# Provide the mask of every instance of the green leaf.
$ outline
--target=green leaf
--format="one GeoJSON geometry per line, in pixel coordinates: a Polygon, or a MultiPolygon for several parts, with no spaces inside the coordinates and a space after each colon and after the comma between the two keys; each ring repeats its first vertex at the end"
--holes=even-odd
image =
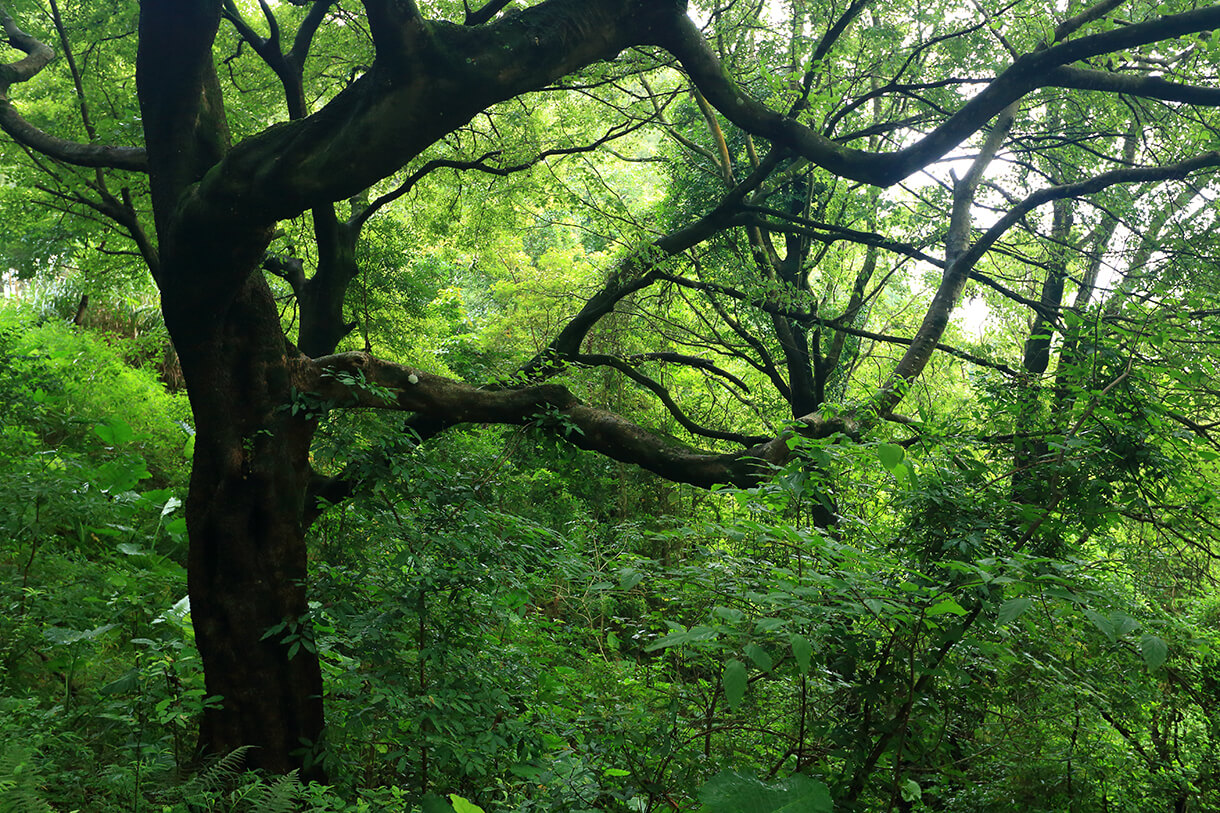
{"type": "Polygon", "coordinates": [[[726,698],[730,707],[734,709],[739,705],[744,696],[747,685],[747,674],[745,664],[738,660],[732,659],[725,666],[722,677],[726,698]]]}
{"type": "Polygon", "coordinates": [[[1115,642],[1117,638],[1113,625],[1109,619],[1092,610],[1086,609],[1084,613],[1089,620],[1112,642],[1115,642]]]}
{"type": "Polygon", "coordinates": [[[630,590],[639,584],[643,579],[643,574],[636,571],[625,569],[621,571],[620,582],[620,589],[626,591],[630,590]]]}
{"type": "Polygon", "coordinates": [[[718,607],[713,608],[713,615],[730,623],[738,623],[742,621],[744,617],[743,612],[734,608],[718,607]]]}
{"type": "Polygon", "coordinates": [[[885,468],[892,471],[905,459],[905,449],[898,445],[886,443],[877,447],[876,452],[880,461],[885,468]]]}
{"type": "Polygon", "coordinates": [[[455,794],[450,794],[449,796],[454,812],[455,813],[484,813],[483,809],[477,805],[455,794]]]}
{"type": "Polygon", "coordinates": [[[1167,660],[1168,648],[1166,642],[1158,636],[1146,633],[1142,635],[1139,644],[1142,657],[1149,670],[1154,670],[1160,667],[1167,660]]]}
{"type": "Polygon", "coordinates": [[[132,490],[140,480],[152,477],[143,458],[132,456],[108,462],[95,469],[92,479],[94,483],[101,490],[111,494],[117,494],[132,490]]]}
{"type": "Polygon", "coordinates": [[[891,469],[892,473],[902,486],[909,488],[916,486],[918,483],[914,468],[909,460],[904,460],[891,469]]]}
{"type": "Polygon", "coordinates": [[[121,676],[100,688],[99,693],[105,695],[126,693],[138,689],[140,684],[140,670],[137,668],[132,668],[121,676]]]}
{"type": "Polygon", "coordinates": [[[133,441],[135,437],[133,430],[125,421],[117,418],[108,418],[104,423],[94,426],[93,431],[107,446],[119,446],[133,441]]]}
{"type": "Polygon", "coordinates": [[[952,614],[960,616],[965,616],[967,612],[956,600],[949,598],[935,604],[926,611],[925,615],[930,617],[948,614],[952,614]]]}
{"type": "Polygon", "coordinates": [[[163,518],[172,513],[182,506],[182,501],[176,497],[170,497],[165,503],[161,511],[161,517],[163,518]]]}
{"type": "Polygon", "coordinates": [[[1124,636],[1137,629],[1140,625],[1138,621],[1125,613],[1116,610],[1110,617],[1115,633],[1119,637],[1124,636]]]}
{"type": "Polygon", "coordinates": [[[997,623],[1001,625],[1007,625],[1020,616],[1032,606],[1033,602],[1030,598],[1021,597],[1010,599],[1002,603],[998,612],[997,623]]]}
{"type": "Polygon", "coordinates": [[[645,651],[650,652],[669,647],[683,645],[688,643],[714,640],[717,636],[717,630],[706,626],[696,626],[687,631],[679,629],[672,630],[664,636],[645,647],[645,651]]]}
{"type": "Polygon", "coordinates": [[[725,770],[700,787],[698,797],[710,813],[832,813],[833,803],[828,788],[824,783],[799,774],[777,781],[769,782],[725,770]]]}
{"type": "Polygon", "coordinates": [[[172,536],[184,536],[187,532],[187,527],[185,517],[179,516],[164,524],[164,528],[167,533],[172,536]]]}
{"type": "MultiPolygon", "coordinates": [[[[524,763],[519,763],[509,767],[509,772],[516,776],[536,782],[544,772],[543,769],[537,766],[524,763]]],[[[446,809],[449,809],[447,805],[446,809]]]]}
{"type": "Polygon", "coordinates": [[[811,663],[812,647],[806,638],[799,634],[794,633],[790,637],[791,646],[799,671],[802,675],[809,673],[811,663]]]}
{"type": "Polygon", "coordinates": [[[753,643],[749,643],[744,648],[745,653],[760,671],[765,672],[770,671],[773,665],[773,661],[769,654],[760,645],[753,643]]]}

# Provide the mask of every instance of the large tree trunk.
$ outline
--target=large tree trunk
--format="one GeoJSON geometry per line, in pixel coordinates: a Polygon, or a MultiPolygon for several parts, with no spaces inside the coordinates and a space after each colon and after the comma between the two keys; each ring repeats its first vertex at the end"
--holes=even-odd
{"type": "Polygon", "coordinates": [[[247,763],[277,773],[304,766],[311,779],[321,777],[314,760],[323,729],[322,682],[307,615],[306,588],[307,565],[302,510],[309,470],[308,453],[314,422],[291,414],[292,368],[307,362],[283,338],[276,308],[263,278],[254,272],[221,312],[201,316],[199,304],[165,297],[167,322],[175,335],[197,424],[194,463],[186,509],[190,535],[189,584],[192,617],[209,693],[224,698],[204,713],[199,748],[204,755],[222,755],[242,746],[252,746],[247,763]]]}

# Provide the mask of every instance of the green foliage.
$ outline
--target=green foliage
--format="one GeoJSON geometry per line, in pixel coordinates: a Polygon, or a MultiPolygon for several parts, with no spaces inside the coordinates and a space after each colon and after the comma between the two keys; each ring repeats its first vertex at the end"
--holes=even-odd
{"type": "MultiPolygon", "coordinates": [[[[1188,197],[1166,187],[1117,189],[1055,207],[1072,221],[1060,235],[1050,213],[1031,211],[980,264],[966,292],[987,317],[977,331],[951,324],[943,339],[973,359],[939,354],[918,381],[902,383],[903,410],[861,438],[793,439],[794,460],[758,489],[701,494],[570,446],[582,429],[557,410],[540,411],[526,428],[458,430],[420,445],[413,425],[294,390],[284,412],[323,423],[309,460],[316,474],[350,476],[356,495],[312,526],[308,609],[263,631],[292,657],[321,659],[328,717],[325,741],[301,746],[329,772],[332,788],[246,772],[242,748],[199,770],[193,759],[198,715],[210,705],[186,604],[184,490],[192,434],[188,403],[160,386],[174,381],[164,326],[132,276],[141,264],[106,226],[29,204],[35,187],[72,212],[93,213],[61,166],[45,172],[3,140],[0,197],[7,224],[0,269],[25,282],[26,309],[0,308],[0,810],[381,810],[425,813],[877,810],[1004,811],[1219,809],[1220,611],[1214,593],[1218,487],[1213,190],[1188,197]],[[1080,301],[1046,304],[1056,268],[1080,301]],[[86,292],[94,299],[81,330],[67,326],[86,292]],[[1044,371],[1024,361],[1039,342],[1051,357],[1044,371]],[[1095,257],[1112,276],[1084,284],[1095,257]],[[1124,225],[1102,243],[1107,217],[1124,225]]],[[[580,95],[538,94],[490,109],[351,202],[353,213],[432,162],[482,160],[498,169],[561,149],[532,172],[434,172],[365,224],[342,313],[359,325],[345,344],[493,388],[518,384],[517,372],[604,285],[662,272],[687,282],[633,290],[580,341],[585,361],[545,373],[584,400],[681,440],[692,423],[766,437],[870,397],[917,326],[941,271],[909,255],[942,250],[960,166],[887,191],[867,189],[787,159],[746,199],[760,236],[735,228],[668,258],[651,241],[700,221],[769,147],[702,110],[678,75],[649,51],[565,79],[580,95]],[[579,151],[620,123],[639,126],[601,151],[579,151]],[[589,360],[610,355],[656,387],[589,360]],[[804,375],[815,392],[800,408],[792,391],[804,375]],[[651,399],[667,391],[689,421],[651,399]],[[671,360],[695,353],[717,370],[671,360]],[[898,241],[883,251],[867,232],[898,241]]],[[[869,6],[815,63],[814,48],[840,9],[817,3],[692,4],[744,92],[845,144],[884,152],[964,105],[1017,51],[1037,51],[1076,8],[1019,2],[1005,30],[966,19],[955,3],[869,6]]],[[[1056,90],[1031,93],[974,206],[981,222],[1032,192],[1114,168],[1129,131],[1158,162],[1215,145],[1194,109],[1056,90]]],[[[96,40],[82,57],[85,95],[104,92],[96,135],[84,131],[63,59],[22,91],[21,111],[82,141],[139,143],[137,110],[118,91],[133,73],[133,4],[63,3],[67,24],[96,40]]],[[[281,89],[226,22],[216,43],[236,142],[283,118],[281,89]]],[[[306,97],[321,104],[374,65],[369,32],[350,8],[335,6],[306,63],[306,97]]],[[[1216,43],[1206,38],[1111,56],[1128,76],[1164,68],[1184,81],[1216,76],[1216,43]]],[[[237,2],[261,37],[296,30],[310,4],[237,2]]],[[[274,248],[315,261],[312,214],[281,223],[274,248]]],[[[392,394],[362,376],[341,374],[339,383],[381,399],[392,394]]],[[[420,2],[427,14],[460,22],[465,3],[420,2]]],[[[290,335],[296,314],[289,284],[273,279],[290,335]]],[[[713,435],[697,441],[717,453],[751,445],[713,435]]],[[[1118,30],[1119,18],[1102,14],[1083,33],[1118,30]]],[[[1134,4],[1130,19],[1177,9],[1134,4]]],[[[122,190],[143,202],[141,179],[122,190]]]]}
{"type": "Polygon", "coordinates": [[[0,811],[7,813],[51,813],[52,809],[42,796],[40,789],[41,780],[39,776],[35,752],[31,749],[11,743],[0,744],[0,811]]]}
{"type": "Polygon", "coordinates": [[[731,772],[725,771],[705,783],[699,792],[699,798],[709,813],[830,813],[833,805],[828,789],[824,784],[798,774],[779,782],[765,782],[731,772]]]}

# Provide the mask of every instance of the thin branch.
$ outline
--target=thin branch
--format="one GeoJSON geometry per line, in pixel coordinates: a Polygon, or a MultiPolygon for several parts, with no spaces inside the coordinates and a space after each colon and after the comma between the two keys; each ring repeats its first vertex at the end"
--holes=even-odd
{"type": "Polygon", "coordinates": [[[599,354],[582,354],[570,358],[572,362],[587,366],[606,366],[615,369],[640,386],[652,392],[680,425],[693,435],[732,442],[747,447],[751,447],[770,439],[766,437],[748,436],[733,432],[710,429],[695,422],[677,405],[667,388],[634,368],[625,360],[615,356],[599,354]]]}
{"type": "Polygon", "coordinates": [[[1010,104],[1037,88],[1055,84],[1053,77],[1058,68],[1085,59],[1220,27],[1220,6],[1212,5],[1070,40],[1022,56],[936,128],[911,145],[889,154],[847,148],[754,100],[729,77],[692,19],[678,14],[664,46],[677,56],[690,77],[712,105],[739,127],[786,146],[821,167],[845,178],[880,186],[890,186],[947,154],[1010,104]]]}
{"type": "Polygon", "coordinates": [[[28,81],[40,72],[55,55],[49,47],[21,30],[4,8],[0,6],[0,24],[11,47],[26,53],[26,57],[14,63],[0,64],[0,128],[20,144],[49,157],[74,165],[97,168],[109,168],[140,172],[148,172],[147,156],[144,149],[138,148],[79,143],[55,136],[35,126],[19,114],[8,95],[12,85],[28,81]]]}

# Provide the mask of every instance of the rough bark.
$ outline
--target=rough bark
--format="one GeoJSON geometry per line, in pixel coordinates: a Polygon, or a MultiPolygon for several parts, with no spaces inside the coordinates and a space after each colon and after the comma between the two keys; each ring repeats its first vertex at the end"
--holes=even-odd
{"type": "Polygon", "coordinates": [[[196,448],[186,509],[190,535],[188,579],[196,641],[203,661],[208,694],[223,697],[221,705],[204,712],[200,744],[204,756],[219,756],[246,745],[258,746],[248,757],[250,765],[278,773],[307,765],[306,777],[321,777],[320,766],[308,760],[323,734],[322,679],[316,655],[304,647],[290,657],[287,639],[292,632],[310,633],[306,596],[307,568],[303,521],[304,494],[309,475],[308,454],[314,426],[287,411],[293,369],[306,361],[284,342],[275,305],[260,275],[251,275],[209,333],[179,352],[196,420],[196,448]]]}
{"type": "Polygon", "coordinates": [[[195,453],[186,510],[190,541],[188,579],[192,616],[209,694],[221,696],[220,705],[206,710],[201,725],[200,751],[219,756],[242,746],[253,746],[248,763],[277,773],[309,765],[308,776],[321,776],[300,750],[322,740],[321,673],[314,653],[303,650],[290,659],[284,631],[267,636],[276,627],[309,629],[305,596],[306,560],[302,519],[312,425],[283,409],[290,399],[291,367],[303,359],[284,339],[276,307],[261,276],[253,272],[262,259],[271,233],[265,224],[240,224],[192,194],[199,179],[225,154],[228,138],[211,63],[211,45],[220,17],[219,3],[146,0],[142,8],[137,80],[144,117],[154,210],[161,251],[160,287],[166,324],[175,342],[196,421],[195,453]],[[193,201],[186,213],[180,203],[185,199],[193,201]]]}
{"type": "MultiPolygon", "coordinates": [[[[370,356],[362,352],[349,352],[317,359],[314,367],[302,370],[295,386],[326,404],[344,408],[369,407],[407,411],[428,418],[443,419],[451,426],[465,423],[538,424],[551,428],[575,446],[642,467],[670,480],[706,487],[723,484],[745,487],[756,485],[790,458],[789,433],[734,453],[718,454],[698,451],[663,438],[614,413],[583,404],[563,386],[544,384],[513,389],[484,389],[370,356]],[[361,377],[378,388],[353,385],[347,379],[361,377]],[[379,387],[389,388],[388,397],[379,387]]],[[[800,433],[817,439],[839,433],[857,437],[866,423],[851,413],[829,417],[818,414],[803,418],[800,433]]]]}

